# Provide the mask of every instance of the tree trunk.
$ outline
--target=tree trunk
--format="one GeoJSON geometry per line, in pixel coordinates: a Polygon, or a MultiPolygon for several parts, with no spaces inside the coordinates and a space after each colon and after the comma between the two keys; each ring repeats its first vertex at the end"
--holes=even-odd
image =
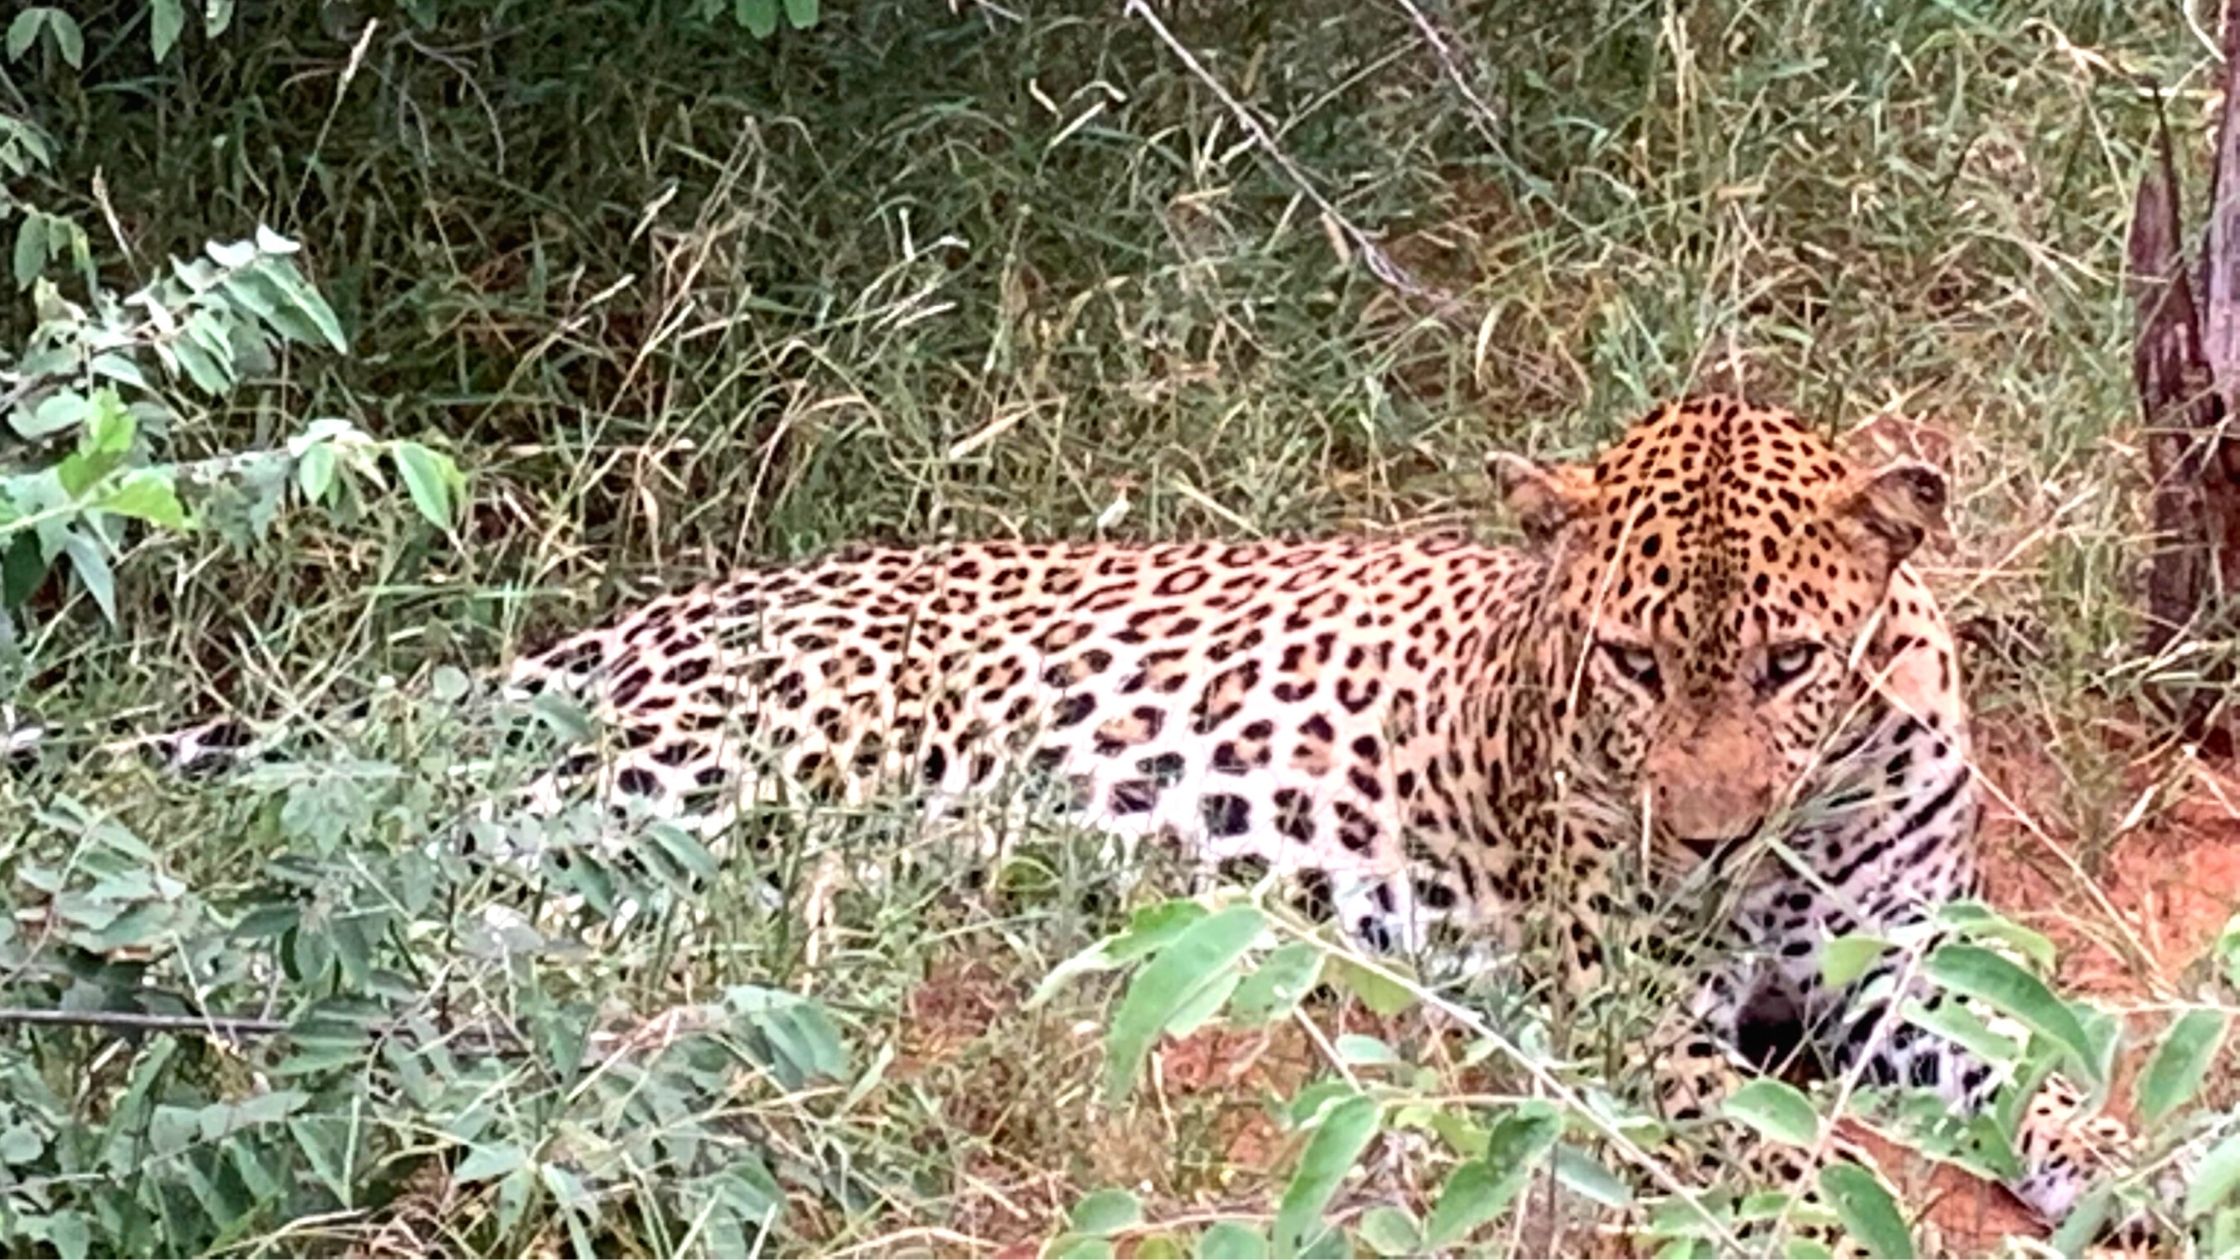
{"type": "MultiPolygon", "coordinates": [[[[2235,628],[2226,594],[2240,591],[2240,445],[2225,437],[2225,417],[2240,416],[2240,116],[2240,0],[2227,0],[2224,27],[2224,95],[2211,180],[2210,213],[2197,282],[2188,276],[2179,242],[2182,220],[2177,173],[2166,122],[2160,126],[2157,161],[2140,181],[2127,246],[2131,296],[2136,316],[2134,372],[2145,424],[2145,442],[2152,478],[2151,517],[2155,538],[2146,578],[2145,650],[2161,655],[2185,638],[2226,638],[2235,628]]],[[[2210,676],[2203,686],[2166,686],[2164,698],[2191,729],[2213,716],[2225,679],[2210,676]]]]}

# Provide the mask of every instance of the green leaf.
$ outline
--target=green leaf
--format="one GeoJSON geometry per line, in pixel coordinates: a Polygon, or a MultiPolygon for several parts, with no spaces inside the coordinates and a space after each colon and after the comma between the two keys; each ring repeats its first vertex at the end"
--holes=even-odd
{"type": "Polygon", "coordinates": [[[734,0],[734,20],[758,39],[766,39],[776,32],[779,19],[779,0],[734,0]]]}
{"type": "Polygon", "coordinates": [[[284,335],[307,344],[323,343],[337,353],[347,353],[347,341],[332,308],[303,277],[294,264],[282,258],[266,257],[234,276],[241,292],[255,292],[269,307],[254,307],[263,315],[269,308],[268,322],[284,335]]]}
{"type": "Polygon", "coordinates": [[[28,440],[39,440],[81,425],[89,415],[92,407],[91,400],[76,391],[64,389],[49,395],[28,411],[18,409],[10,414],[10,426],[20,436],[28,440]]]}
{"type": "Polygon", "coordinates": [[[239,314],[221,305],[207,305],[190,309],[181,326],[181,344],[191,343],[222,367],[230,381],[236,382],[247,372],[260,370],[255,360],[263,351],[253,336],[243,336],[247,331],[239,314]]]}
{"type": "Polygon", "coordinates": [[[49,9],[45,25],[65,62],[74,69],[82,69],[84,57],[84,38],[82,30],[76,20],[62,9],[49,9]]]}
{"type": "Polygon", "coordinates": [[[1187,1037],[1208,1023],[1218,1014],[1240,983],[1242,975],[1232,968],[1214,977],[1211,982],[1201,988],[1170,1016],[1163,1030],[1166,1035],[1176,1038],[1187,1037]]]}
{"type": "MultiPolygon", "coordinates": [[[[257,261],[259,253],[254,244],[247,241],[218,241],[212,240],[205,243],[204,252],[218,267],[231,271],[237,271],[251,266],[257,261]]],[[[207,282],[210,274],[206,271],[200,271],[201,280],[197,280],[192,276],[185,277],[196,287],[207,282]]]]}
{"type": "Polygon", "coordinates": [[[1359,1092],[1352,1083],[1342,1077],[1330,1076],[1310,1082],[1281,1104],[1277,1112],[1287,1125],[1304,1130],[1315,1125],[1324,1111],[1359,1092]]]}
{"type": "Polygon", "coordinates": [[[79,448],[84,454],[122,455],[130,450],[138,428],[130,409],[125,406],[113,388],[104,387],[95,391],[91,399],[79,448]]]}
{"type": "Polygon", "coordinates": [[[297,462],[296,471],[297,484],[306,501],[313,504],[323,504],[334,484],[338,467],[337,455],[331,446],[322,443],[306,447],[297,462]]]}
{"type": "Polygon", "coordinates": [[[241,1130],[279,1122],[298,1112],[310,1102],[310,1096],[301,1090],[284,1089],[250,1096],[238,1102],[213,1104],[202,1109],[198,1116],[203,1141],[213,1143],[241,1130]]]}
{"type": "Polygon", "coordinates": [[[1948,1039],[1993,1063],[2007,1065],[2019,1060],[2024,1049],[2014,1039],[2001,1034],[1962,1002],[1945,1001],[1932,1008],[1916,999],[1908,999],[1900,1006],[1900,1014],[1911,1023],[1948,1039]]]}
{"type": "Polygon", "coordinates": [[[1486,1155],[1456,1167],[1441,1192],[1425,1228],[1425,1241],[1432,1249],[1443,1249],[1499,1215],[1529,1180],[1543,1155],[1554,1145],[1562,1130],[1561,1118],[1548,1110],[1521,1110],[1503,1119],[1489,1136],[1486,1155]]]}
{"type": "Polygon", "coordinates": [[[1889,1190],[1872,1171],[1851,1162],[1837,1162],[1823,1167],[1819,1176],[1820,1188],[1850,1235],[1863,1246],[1868,1254],[1887,1260],[1910,1260],[1916,1253],[1911,1233],[1889,1190]]]}
{"type": "Polygon", "coordinates": [[[2092,1049],[2091,1062],[2094,1070],[2085,1074],[2101,1084],[2092,1094],[2094,1107],[2103,1103],[2107,1083],[2115,1072],[2117,1053],[2122,1049],[2127,1035],[2123,1020],[2083,999],[2065,1000],[2064,1005],[2075,1015],[2092,1049]]]}
{"type": "Polygon", "coordinates": [[[1421,1232],[1413,1216],[1400,1208],[1389,1205],[1379,1205],[1369,1209],[1362,1217],[1358,1226],[1359,1236],[1381,1256],[1398,1257],[1421,1255],[1423,1251],[1421,1232]]]}
{"type": "Polygon", "coordinates": [[[0,555],[0,602],[11,608],[21,608],[43,581],[50,566],[34,531],[26,530],[17,534],[0,555]]]}
{"type": "Polygon", "coordinates": [[[1962,943],[1940,945],[1926,960],[1925,974],[1948,990],[1982,1000],[2030,1027],[2072,1055],[2075,1067],[2097,1085],[2099,1075],[2093,1043],[2076,1016],[2039,978],[1988,948],[1962,943]]]}
{"type": "MultiPolygon", "coordinates": [[[[1417,999],[1412,991],[1377,971],[1344,957],[1332,958],[1331,977],[1335,983],[1358,999],[1373,1012],[1381,1016],[1393,1016],[1411,1007],[1417,999]]],[[[1379,964],[1387,968],[1394,966],[1392,959],[1378,959],[1379,964]]]]}
{"type": "MultiPolygon", "coordinates": [[[[50,255],[45,216],[36,212],[26,214],[18,226],[13,251],[13,273],[17,288],[28,289],[43,272],[50,255]]],[[[20,17],[16,25],[22,25],[20,17]]]]}
{"type": "Polygon", "coordinates": [[[317,327],[290,302],[286,301],[277,285],[257,267],[225,273],[214,281],[219,294],[252,314],[268,328],[286,340],[309,345],[318,345],[323,339],[317,327]]]}
{"type": "Polygon", "coordinates": [[[94,376],[135,386],[143,390],[151,390],[152,386],[149,378],[139,365],[129,358],[117,353],[104,353],[93,356],[88,365],[89,370],[94,376]]]}
{"type": "Polygon", "coordinates": [[[788,22],[795,30],[806,30],[817,22],[819,14],[818,0],[783,0],[783,8],[788,22]]]}
{"type": "Polygon", "coordinates": [[[1604,1207],[1617,1209],[1630,1206],[1634,1199],[1633,1190],[1626,1182],[1588,1154],[1568,1144],[1555,1147],[1552,1160],[1553,1170],[1559,1182],[1573,1191],[1604,1207]]]}
{"type": "Polygon", "coordinates": [[[1134,1194],[1120,1189],[1103,1189],[1085,1196],[1075,1207],[1069,1217],[1069,1232],[1098,1237],[1108,1237],[1139,1225],[1143,1218],[1140,1202],[1134,1194]]]}
{"type": "Polygon", "coordinates": [[[286,1120],[286,1126],[298,1149],[303,1153],[312,1172],[344,1208],[353,1206],[355,1198],[351,1140],[353,1127],[347,1118],[297,1115],[286,1120]]]}
{"type": "Polygon", "coordinates": [[[1333,1042],[1333,1049],[1341,1062],[1357,1066],[1375,1066],[1396,1064],[1400,1061],[1398,1055],[1381,1039],[1360,1034],[1342,1034],[1333,1042]]]}
{"type": "Polygon", "coordinates": [[[2240,1188],[2240,1133],[2228,1137],[2203,1156],[2195,1168],[2185,1201],[2185,1215],[2192,1220],[2200,1220],[2240,1188]]]}
{"type": "Polygon", "coordinates": [[[1938,919],[1957,928],[1968,937],[2002,942],[2021,952],[2034,966],[2042,970],[2052,970],[2058,953],[2051,940],[2041,933],[2014,922],[1981,902],[1960,901],[1947,904],[1938,911],[1938,919]]]}
{"type": "Polygon", "coordinates": [[[546,1164],[539,1171],[544,1186],[559,1205],[572,1212],[586,1209],[592,1202],[591,1194],[581,1179],[569,1170],[557,1164],[546,1164]]]}
{"type": "Polygon", "coordinates": [[[1255,906],[1235,905],[1196,921],[1133,977],[1106,1038],[1107,1058],[1105,1093],[1107,1102],[1115,1104],[1131,1090],[1152,1047],[1164,1026],[1202,989],[1230,969],[1266,928],[1264,916],[1255,906]]]}
{"type": "Polygon", "coordinates": [[[525,1165],[515,1168],[499,1179],[496,1196],[497,1204],[494,1218],[500,1235],[509,1233],[518,1227],[529,1205],[531,1196],[540,1180],[530,1167],[525,1165]]]}
{"type": "Polygon", "coordinates": [[[846,1071],[847,1055],[838,1030],[820,1004],[794,993],[752,985],[740,985],[725,989],[725,1004],[748,1025],[767,1039],[776,1057],[772,1065],[781,1075],[803,1080],[814,1075],[838,1080],[846,1071]]]}
{"type": "Polygon", "coordinates": [[[1246,976],[1233,995],[1229,1006],[1231,1018],[1239,1024],[1265,1025],[1288,1016],[1312,989],[1320,975],[1324,953],[1310,941],[1292,941],[1273,950],[1246,976]]]}
{"type": "Polygon", "coordinates": [[[18,1123],[0,1135],[0,1163],[16,1166],[26,1165],[37,1159],[46,1149],[45,1140],[36,1129],[27,1123],[18,1123]]]}
{"type": "Polygon", "coordinates": [[[1380,1108],[1373,1098],[1357,1094],[1329,1108],[1300,1158],[1299,1164],[1279,1204],[1273,1234],[1276,1249],[1287,1256],[1299,1253],[1322,1232],[1322,1212],[1344,1177],[1379,1130],[1380,1108]]]}
{"type": "Polygon", "coordinates": [[[42,7],[31,7],[21,11],[9,26],[6,37],[6,50],[10,61],[20,61],[36,41],[45,21],[48,10],[42,7]]]}
{"type": "Polygon", "coordinates": [[[1848,935],[1830,940],[1822,948],[1820,965],[1824,983],[1833,988],[1843,988],[1857,980],[1893,946],[1891,942],[1864,935],[1848,935]]]}
{"type": "Polygon", "coordinates": [[[188,519],[167,472],[141,468],[128,475],[117,488],[101,498],[96,505],[102,510],[170,529],[186,529],[188,519]]]}
{"type": "MultiPolygon", "coordinates": [[[[648,828],[646,835],[676,867],[691,876],[711,883],[721,874],[722,864],[698,837],[674,825],[658,823],[648,828]]],[[[453,669],[452,673],[458,680],[460,698],[464,698],[471,682],[464,673],[453,669]]],[[[445,678],[440,669],[435,679],[440,687],[445,678]]]]}
{"type": "Polygon", "coordinates": [[[80,502],[119,466],[123,460],[121,455],[96,453],[90,454],[80,451],[65,458],[53,468],[53,476],[67,497],[80,502]]]}
{"type": "Polygon", "coordinates": [[[390,452],[415,507],[426,520],[440,528],[449,528],[453,521],[454,507],[451,493],[460,478],[455,466],[448,458],[417,442],[399,441],[391,445],[390,452]]]}
{"type": "Polygon", "coordinates": [[[152,0],[150,20],[151,46],[155,60],[160,64],[176,44],[186,22],[182,0],[152,0]]]}
{"type": "Polygon", "coordinates": [[[2224,1011],[2202,1008],[2187,1011],[2172,1022],[2142,1074],[2138,1090],[2139,1108],[2143,1126],[2153,1129],[2178,1108],[2193,1099],[2221,1048],[2229,1023],[2229,1015],[2224,1011]]]}
{"type": "Polygon", "coordinates": [[[1223,1221],[1210,1226],[1200,1238],[1195,1253],[1198,1260],[1266,1260],[1269,1250],[1265,1237],[1256,1229],[1241,1223],[1223,1221]]]}
{"type": "Polygon", "coordinates": [[[1810,1146],[1818,1140],[1820,1126],[1818,1117],[1805,1095],[1796,1088],[1776,1079],[1762,1077],[1750,1081],[1732,1093],[1724,1103],[1724,1113],[1778,1142],[1798,1146],[1810,1146]]]}
{"type": "Polygon", "coordinates": [[[73,573],[101,610],[107,620],[114,624],[117,620],[114,573],[99,543],[87,534],[74,530],[66,534],[62,551],[70,560],[73,573]]]}
{"type": "Polygon", "coordinates": [[[83,1215],[76,1210],[64,1210],[53,1213],[48,1222],[48,1237],[61,1260],[85,1260],[91,1253],[91,1231],[83,1215]]]}
{"type": "Polygon", "coordinates": [[[1207,908],[1193,901],[1178,898],[1144,908],[1132,915],[1129,927],[1078,952],[1051,969],[1026,1002],[1028,1010],[1040,1006],[1077,976],[1108,971],[1163,948],[1181,935],[1192,924],[1206,918],[1207,908]]]}
{"type": "MultiPolygon", "coordinates": [[[[1814,1210],[1801,1202],[1798,1194],[1782,1191],[1756,1191],[1745,1194],[1739,1203],[1734,1205],[1731,1215],[1735,1223],[1769,1222],[1781,1219],[1786,1215],[1803,1215],[1814,1210]]],[[[1834,1220],[1824,1210],[1816,1214],[1828,1220],[1834,1220]]]]}
{"type": "Polygon", "coordinates": [[[158,1157],[167,1158],[178,1155],[197,1142],[200,1128],[199,1115],[196,1109],[159,1103],[151,1112],[147,1128],[148,1149],[158,1157]]]}
{"type": "Polygon", "coordinates": [[[213,356],[203,347],[187,337],[183,336],[168,343],[168,348],[180,367],[196,387],[212,397],[222,396],[232,388],[233,380],[230,364],[225,363],[213,356]]]}
{"type": "Polygon", "coordinates": [[[1131,914],[1128,927],[1101,945],[1114,964],[1122,964],[1157,953],[1181,937],[1190,927],[1206,918],[1211,913],[1203,904],[1187,899],[1175,899],[1146,907],[1131,914]]]}
{"type": "MultiPolygon", "coordinates": [[[[226,273],[222,267],[202,258],[179,259],[175,257],[170,260],[170,269],[175,279],[192,294],[203,294],[213,288],[226,273]]],[[[236,245],[229,248],[240,251],[241,260],[245,262],[254,258],[254,251],[245,246],[236,245]]],[[[206,244],[206,253],[216,253],[222,248],[215,243],[206,244]]]]}
{"type": "Polygon", "coordinates": [[[2209,954],[2217,960],[2227,983],[2236,986],[2240,986],[2240,914],[2235,914],[2225,925],[2209,954]]]}
{"type": "Polygon", "coordinates": [[[476,1145],[470,1148],[470,1153],[454,1170],[453,1179],[463,1185],[500,1178],[527,1167],[528,1156],[519,1146],[509,1143],[491,1145],[476,1145]]]}

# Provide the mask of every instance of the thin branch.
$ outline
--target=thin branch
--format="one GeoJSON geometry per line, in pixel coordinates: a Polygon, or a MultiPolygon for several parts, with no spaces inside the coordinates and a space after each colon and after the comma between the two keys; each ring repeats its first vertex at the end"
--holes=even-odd
{"type": "MultiPolygon", "coordinates": [[[[243,1016],[172,1014],[118,1011],[74,1011],[40,1008],[0,1007],[0,1028],[20,1026],[100,1029],[121,1032],[149,1032],[195,1034],[227,1039],[286,1036],[296,1028],[293,1021],[243,1016]]],[[[492,1053],[522,1053],[525,1048],[516,1037],[489,1030],[451,1030],[438,1028],[437,1037],[443,1040],[461,1039],[474,1043],[477,1049],[492,1053]]],[[[416,1029],[400,1022],[378,1021],[364,1026],[369,1035],[377,1037],[417,1036],[416,1029]]]]}
{"type": "Polygon", "coordinates": [[[1128,0],[1124,13],[1144,21],[1190,73],[1220,100],[1250,138],[1362,257],[1370,272],[1382,283],[1406,297],[1425,303],[1437,319],[1460,332],[1475,333],[1477,325],[1453,296],[1424,285],[1405,267],[1391,258],[1369,234],[1351,221],[1318,189],[1306,171],[1285,154],[1255,115],[1212,76],[1203,64],[1172,33],[1145,0],[1128,0]]]}
{"type": "Polygon", "coordinates": [[[193,1032],[225,1037],[272,1036],[286,1033],[292,1025],[285,1021],[258,1018],[196,1015],[168,1015],[138,1012],[108,1011],[76,1011],[9,1007],[0,1009],[0,1027],[19,1025],[98,1028],[125,1031],[193,1032]]]}
{"type": "Polygon", "coordinates": [[[1411,0],[1395,0],[1396,4],[1406,13],[1436,57],[1449,79],[1472,108],[1471,121],[1488,145],[1498,152],[1502,148],[1499,133],[1499,113],[1478,94],[1466,77],[1453,51],[1431,19],[1411,0]]]}

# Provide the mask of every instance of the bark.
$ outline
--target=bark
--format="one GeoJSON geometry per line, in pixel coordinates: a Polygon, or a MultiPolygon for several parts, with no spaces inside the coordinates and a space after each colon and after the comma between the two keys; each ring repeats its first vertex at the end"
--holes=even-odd
{"type": "MultiPolygon", "coordinates": [[[[2224,638],[2235,629],[2226,593],[2240,591],[2240,445],[2225,438],[2226,417],[2240,414],[2240,0],[2227,0],[2224,29],[2224,93],[2211,176],[2209,214],[2198,272],[2190,276],[2181,248],[2179,182],[2166,120],[2159,126],[2156,160],[2140,181],[2126,251],[2136,322],[2134,369],[2153,484],[2150,510],[2155,539],[2146,577],[2145,649],[2158,654],[2184,635],[2224,638]]],[[[2192,724],[2216,698],[2205,690],[2197,695],[2168,697],[2192,724]]]]}
{"type": "Polygon", "coordinates": [[[2215,429],[2220,408],[2210,390],[2211,376],[2203,348],[2199,313],[2177,244],[2180,218],[2176,172],[2165,127],[2156,164],[2143,177],[2137,193],[2127,245],[2129,285],[2136,318],[2134,377],[2141,403],[2152,486],[2150,516],[2156,539],[2146,578],[2146,651],[2158,654],[2190,626],[2209,586],[2199,434],[2215,429]]]}

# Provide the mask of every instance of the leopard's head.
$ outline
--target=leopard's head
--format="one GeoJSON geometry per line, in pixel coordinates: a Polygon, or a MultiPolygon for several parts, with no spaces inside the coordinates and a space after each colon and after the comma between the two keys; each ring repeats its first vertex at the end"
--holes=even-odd
{"type": "Polygon", "coordinates": [[[1704,397],[1660,407],[1590,465],[1548,465],[1499,456],[1494,471],[1524,530],[1549,559],[1541,650],[1567,788],[1604,831],[1651,838],[1649,852],[1661,869],[1683,870],[1730,851],[1791,807],[1810,800],[1815,777],[1865,693],[1861,655],[1899,566],[1941,522],[1947,493],[1941,473],[1911,460],[1873,469],[1856,466],[1788,413],[1704,397]]]}

